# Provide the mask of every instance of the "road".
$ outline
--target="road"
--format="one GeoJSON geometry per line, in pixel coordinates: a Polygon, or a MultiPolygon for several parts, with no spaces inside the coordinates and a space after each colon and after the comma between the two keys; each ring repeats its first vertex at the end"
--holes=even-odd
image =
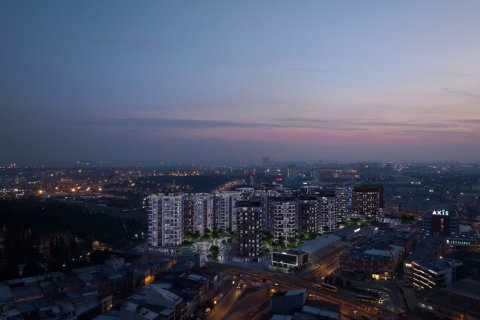
{"type": "Polygon", "coordinates": [[[225,315],[223,319],[249,319],[254,315],[251,313],[257,313],[259,307],[269,301],[270,295],[268,289],[265,288],[251,293],[237,302],[235,306],[225,315]]]}
{"type": "MultiPolygon", "coordinates": [[[[303,278],[309,280],[317,282],[321,282],[324,277],[331,274],[338,269],[342,251],[346,250],[347,246],[342,246],[337,248],[332,248],[330,252],[328,252],[322,256],[313,257],[313,261],[315,269],[311,268],[308,272],[303,274],[303,278]]],[[[387,308],[393,312],[399,313],[404,312],[406,308],[403,297],[395,284],[389,281],[379,281],[359,282],[354,280],[350,280],[355,286],[362,287],[369,286],[367,287],[378,289],[388,297],[387,301],[382,306],[383,308],[387,308]]],[[[358,293],[354,292],[348,292],[343,290],[343,296],[348,296],[353,300],[358,293]]]]}
{"type": "Polygon", "coordinates": [[[207,319],[212,320],[220,320],[224,317],[227,312],[229,312],[232,305],[235,305],[239,298],[241,297],[245,290],[245,286],[240,289],[236,289],[236,287],[233,288],[233,289],[229,291],[219,303],[213,308],[211,313],[210,314],[207,318],[207,319]]]}
{"type": "Polygon", "coordinates": [[[274,283],[278,283],[283,287],[287,289],[292,289],[305,288],[310,295],[314,298],[323,300],[340,306],[342,314],[347,317],[361,317],[359,316],[376,317],[381,316],[385,318],[389,317],[396,318],[396,314],[379,306],[375,306],[358,302],[353,299],[348,295],[344,295],[341,291],[334,293],[318,290],[311,281],[288,275],[281,275],[265,271],[257,271],[251,270],[234,265],[222,265],[234,274],[239,273],[245,274],[257,279],[265,279],[274,283]]]}
{"type": "Polygon", "coordinates": [[[335,271],[339,266],[339,261],[340,253],[339,249],[335,249],[335,250],[325,255],[320,259],[316,259],[311,262],[316,268],[312,270],[308,273],[303,275],[303,278],[308,280],[313,279],[317,279],[321,280],[335,271]]]}

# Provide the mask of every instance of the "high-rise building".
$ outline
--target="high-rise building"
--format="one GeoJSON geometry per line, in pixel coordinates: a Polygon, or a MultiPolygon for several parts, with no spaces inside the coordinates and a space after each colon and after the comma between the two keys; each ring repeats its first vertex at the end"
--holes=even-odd
{"type": "Polygon", "coordinates": [[[183,205],[183,224],[184,234],[189,233],[194,233],[194,205],[195,201],[193,195],[188,194],[184,196],[183,205]]]}
{"type": "Polygon", "coordinates": [[[320,224],[319,226],[322,231],[331,231],[337,228],[337,220],[336,203],[336,199],[334,195],[319,197],[319,206],[320,214],[319,212],[320,224]]]}
{"type": "Polygon", "coordinates": [[[311,196],[302,196],[297,199],[298,215],[298,225],[300,234],[311,233],[316,234],[321,232],[322,230],[320,226],[320,206],[319,201],[317,196],[309,195],[311,196]]]}
{"type": "Polygon", "coordinates": [[[287,178],[289,178],[296,177],[297,175],[297,169],[295,164],[290,164],[289,166],[288,164],[287,171],[287,178]]]}
{"type": "Polygon", "coordinates": [[[245,187],[243,188],[237,188],[236,191],[237,192],[240,194],[240,198],[247,201],[254,197],[255,193],[255,189],[250,187],[245,187]]]}
{"type": "Polygon", "coordinates": [[[153,249],[164,247],[176,247],[182,245],[184,233],[183,224],[183,207],[184,195],[167,195],[159,194],[157,195],[151,195],[147,197],[148,225],[148,246],[153,249]]]}
{"type": "Polygon", "coordinates": [[[269,198],[268,209],[269,223],[270,231],[274,240],[290,240],[295,238],[298,234],[297,203],[293,198],[275,197],[269,198]]]}
{"type": "Polygon", "coordinates": [[[208,194],[200,193],[192,195],[194,208],[193,217],[193,232],[203,235],[206,229],[213,230],[215,226],[214,223],[214,194],[208,194]]]}
{"type": "Polygon", "coordinates": [[[227,231],[227,230],[236,231],[236,219],[235,202],[240,200],[240,192],[220,192],[215,194],[215,227],[222,230],[227,231]]]}
{"type": "Polygon", "coordinates": [[[261,201],[237,201],[236,205],[237,229],[238,249],[240,255],[251,259],[255,261],[262,253],[262,215],[263,213],[261,201]]]}
{"type": "Polygon", "coordinates": [[[383,212],[383,186],[379,185],[359,185],[354,187],[353,192],[353,213],[362,217],[369,219],[376,220],[383,212]]]}
{"type": "Polygon", "coordinates": [[[347,214],[349,213],[349,204],[351,201],[351,188],[350,188],[346,186],[338,186],[335,188],[336,208],[336,216],[337,224],[343,222],[345,222],[347,218],[347,214]]]}

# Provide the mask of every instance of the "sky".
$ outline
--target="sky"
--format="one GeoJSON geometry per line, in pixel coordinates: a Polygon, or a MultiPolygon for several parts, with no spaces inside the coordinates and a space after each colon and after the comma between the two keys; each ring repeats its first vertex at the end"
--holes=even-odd
{"type": "Polygon", "coordinates": [[[148,1],[18,1],[2,0],[0,4],[0,163],[67,165],[79,161],[105,161],[115,164],[159,163],[163,161],[202,162],[259,161],[263,155],[280,161],[315,160],[346,162],[357,161],[454,160],[477,163],[480,156],[480,1],[409,0],[399,1],[148,1]]]}

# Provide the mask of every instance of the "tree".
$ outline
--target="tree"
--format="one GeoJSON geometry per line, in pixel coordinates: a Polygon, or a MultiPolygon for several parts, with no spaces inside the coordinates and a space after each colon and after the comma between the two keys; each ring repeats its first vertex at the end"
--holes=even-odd
{"type": "Polygon", "coordinates": [[[272,234],[271,233],[267,231],[267,233],[266,231],[263,235],[263,239],[267,241],[271,241],[273,238],[272,234]]]}
{"type": "Polygon", "coordinates": [[[309,240],[313,239],[317,237],[317,234],[313,232],[308,232],[306,236],[307,240],[309,240]]]}
{"type": "Polygon", "coordinates": [[[222,238],[228,236],[228,234],[225,230],[221,229],[217,229],[218,237],[222,238]]]}
{"type": "Polygon", "coordinates": [[[206,240],[207,241],[212,239],[210,230],[207,229],[206,228],[202,237],[202,240],[206,240]]]}
{"type": "Polygon", "coordinates": [[[182,242],[182,246],[189,246],[193,244],[193,242],[189,240],[186,239],[182,242]]]}
{"type": "Polygon", "coordinates": [[[213,259],[217,260],[219,253],[219,247],[215,245],[211,245],[209,249],[211,253],[213,259]]]}
{"type": "Polygon", "coordinates": [[[284,248],[286,244],[284,239],[283,237],[279,237],[276,241],[273,242],[273,245],[276,247],[284,248]]]}

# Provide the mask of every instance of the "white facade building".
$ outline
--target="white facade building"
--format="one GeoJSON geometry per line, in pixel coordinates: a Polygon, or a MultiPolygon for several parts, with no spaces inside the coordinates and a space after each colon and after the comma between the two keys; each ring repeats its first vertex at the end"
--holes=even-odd
{"type": "Polygon", "coordinates": [[[298,228],[298,223],[297,204],[295,199],[273,198],[269,200],[269,205],[268,205],[270,224],[270,232],[272,233],[274,241],[279,239],[288,240],[295,238],[297,234],[298,228]]]}
{"type": "Polygon", "coordinates": [[[344,222],[347,220],[347,216],[349,212],[349,209],[351,201],[351,187],[343,186],[338,186],[335,188],[336,208],[336,214],[337,226],[339,222],[344,222]]]}
{"type": "Polygon", "coordinates": [[[337,222],[336,201],[336,197],[319,197],[320,221],[320,229],[323,231],[329,231],[333,230],[337,228],[337,222]]]}
{"type": "Polygon", "coordinates": [[[237,223],[236,213],[235,206],[235,202],[240,200],[241,195],[240,192],[220,192],[215,194],[215,225],[217,229],[226,230],[236,231],[237,223]]]}
{"type": "Polygon", "coordinates": [[[159,194],[157,195],[151,195],[147,197],[148,227],[148,246],[152,248],[163,247],[173,247],[180,246],[183,241],[183,201],[184,195],[167,195],[159,194]]]}
{"type": "Polygon", "coordinates": [[[206,193],[205,194],[201,193],[202,194],[196,194],[192,196],[194,202],[193,206],[193,232],[203,235],[206,229],[213,230],[215,225],[214,216],[215,209],[214,204],[214,195],[206,193]]]}

